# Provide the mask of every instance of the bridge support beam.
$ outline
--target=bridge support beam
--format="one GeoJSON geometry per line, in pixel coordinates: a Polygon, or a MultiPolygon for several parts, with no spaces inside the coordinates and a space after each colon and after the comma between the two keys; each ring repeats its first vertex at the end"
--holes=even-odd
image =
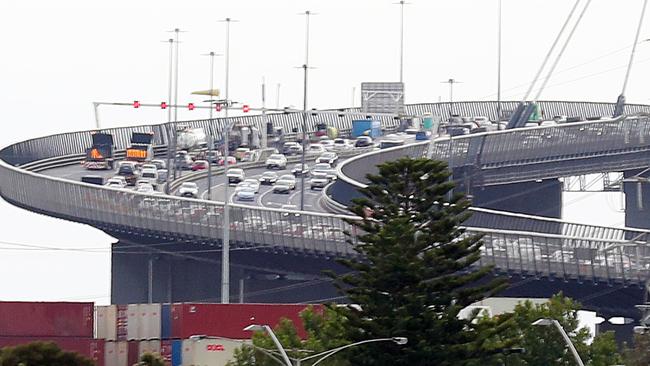
{"type": "Polygon", "coordinates": [[[478,207],[538,216],[543,216],[555,218],[562,218],[562,183],[557,179],[548,179],[490,186],[479,186],[471,168],[459,168],[454,170],[454,180],[457,185],[455,189],[472,197],[473,206],[478,207]]]}
{"type": "Polygon", "coordinates": [[[624,179],[623,188],[625,195],[625,226],[637,228],[650,229],[650,182],[645,179],[650,177],[650,172],[643,170],[633,170],[624,172],[624,179]]]}

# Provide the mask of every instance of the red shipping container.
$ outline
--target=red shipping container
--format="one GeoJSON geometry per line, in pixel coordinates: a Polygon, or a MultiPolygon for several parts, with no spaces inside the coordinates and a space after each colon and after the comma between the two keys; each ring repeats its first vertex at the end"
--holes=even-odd
{"type": "Polygon", "coordinates": [[[44,342],[54,342],[63,350],[78,353],[92,360],[96,366],[104,366],[104,351],[105,341],[100,339],[67,337],[0,337],[0,348],[4,347],[21,345],[39,341],[44,342]]]}
{"type": "Polygon", "coordinates": [[[139,341],[128,341],[128,365],[135,365],[139,360],[139,341]]]}
{"type": "Polygon", "coordinates": [[[172,341],[170,340],[162,340],[161,343],[160,354],[164,361],[166,366],[171,366],[172,362],[172,341]]]}
{"type": "Polygon", "coordinates": [[[35,336],[62,337],[93,337],[93,320],[94,308],[93,303],[84,302],[0,302],[0,336],[21,336],[31,337],[35,336]]]}
{"type": "MultiPolygon", "coordinates": [[[[299,336],[305,339],[306,333],[303,328],[302,322],[299,317],[299,313],[309,305],[301,304],[219,304],[197,303],[180,303],[172,305],[172,337],[183,339],[188,338],[193,335],[200,335],[217,336],[234,339],[250,339],[252,332],[242,330],[247,326],[253,324],[276,326],[282,318],[289,318],[297,327],[299,336]]],[[[322,305],[313,305],[317,311],[322,312],[322,305]]]]}

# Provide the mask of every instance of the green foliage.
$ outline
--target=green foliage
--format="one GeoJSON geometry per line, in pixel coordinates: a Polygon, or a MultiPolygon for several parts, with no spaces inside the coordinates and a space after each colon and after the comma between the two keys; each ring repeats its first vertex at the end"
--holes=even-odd
{"type": "Polygon", "coordinates": [[[95,364],[91,360],[73,352],[62,351],[54,342],[34,342],[29,344],[21,345],[14,347],[7,347],[0,349],[0,366],[92,366],[95,364]]]}
{"type": "Polygon", "coordinates": [[[645,366],[650,365],[650,334],[635,334],[633,341],[635,346],[631,349],[625,349],[625,365],[630,366],[645,366]]]}
{"type": "Polygon", "coordinates": [[[448,180],[450,175],[444,162],[421,159],[403,158],[379,165],[379,175],[368,175],[369,185],[361,191],[365,197],[355,200],[351,210],[362,219],[349,221],[360,234],[355,249],[363,259],[353,259],[340,261],[352,271],[344,276],[332,275],[339,290],[362,308],[348,307],[340,310],[348,320],[348,334],[351,341],[395,337],[408,337],[408,345],[402,346],[387,342],[369,344],[354,349],[352,361],[356,365],[467,365],[487,360],[510,343],[494,336],[508,327],[507,318],[503,318],[489,328],[468,319],[459,319],[458,314],[461,309],[504,288],[505,282],[496,280],[479,282],[489,274],[490,268],[474,266],[480,258],[481,241],[479,236],[465,234],[459,227],[469,216],[469,202],[461,195],[448,196],[454,184],[448,180]]]}
{"type": "MultiPolygon", "coordinates": [[[[507,356],[499,356],[502,360],[492,365],[501,365],[504,360],[509,366],[522,365],[536,366],[555,365],[575,365],[575,360],[573,356],[559,331],[553,326],[535,326],[531,324],[537,320],[544,318],[557,320],[568,335],[585,364],[595,366],[606,366],[620,364],[622,358],[617,352],[617,346],[612,332],[606,332],[595,337],[591,345],[586,344],[590,336],[587,328],[578,328],[577,312],[582,307],[579,303],[559,293],[543,304],[534,304],[530,301],[526,301],[517,305],[512,316],[515,326],[509,329],[503,334],[510,339],[517,339],[513,347],[524,348],[526,353],[507,356]]],[[[493,321],[488,319],[482,322],[486,323],[493,321]]]]}
{"type": "MultiPolygon", "coordinates": [[[[346,321],[334,309],[325,307],[322,314],[310,306],[300,314],[307,336],[306,340],[301,340],[292,321],[288,319],[282,319],[274,329],[275,334],[290,358],[300,359],[350,343],[347,339],[343,337],[346,321]]],[[[235,350],[233,360],[229,362],[227,366],[276,366],[281,364],[274,360],[267,354],[270,353],[279,360],[281,356],[277,353],[277,349],[270,336],[264,332],[255,332],[252,338],[254,347],[245,345],[235,350]]],[[[341,355],[333,356],[319,364],[325,366],[347,366],[349,365],[342,352],[341,355]]],[[[312,360],[304,361],[301,365],[309,365],[319,358],[317,357],[312,360]]]]}
{"type": "Polygon", "coordinates": [[[165,366],[165,364],[164,360],[159,354],[155,353],[152,353],[146,352],[141,355],[140,360],[136,365],[137,366],[165,366]]]}

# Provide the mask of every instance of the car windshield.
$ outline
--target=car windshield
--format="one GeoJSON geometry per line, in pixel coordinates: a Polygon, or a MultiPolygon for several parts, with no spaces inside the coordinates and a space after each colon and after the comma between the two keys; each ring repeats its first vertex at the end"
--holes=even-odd
{"type": "Polygon", "coordinates": [[[257,184],[257,180],[253,179],[247,179],[242,183],[251,184],[257,184]]]}
{"type": "Polygon", "coordinates": [[[188,182],[184,182],[186,183],[182,183],[181,188],[194,189],[198,188],[197,184],[196,183],[188,182]]]}
{"type": "Polygon", "coordinates": [[[322,153],[321,157],[326,158],[332,158],[336,156],[334,153],[328,152],[323,154],[322,153]]]}
{"type": "Polygon", "coordinates": [[[241,186],[240,192],[247,192],[254,193],[255,189],[253,187],[247,186],[243,186],[242,188],[241,186]]]}
{"type": "Polygon", "coordinates": [[[142,174],[142,177],[147,178],[155,178],[155,174],[152,172],[146,172],[142,174]]]}
{"type": "Polygon", "coordinates": [[[337,144],[344,144],[345,142],[345,140],[341,139],[338,139],[334,140],[334,143],[337,144]]]}
{"type": "Polygon", "coordinates": [[[282,159],[284,156],[280,154],[273,154],[268,158],[271,159],[282,159]]]}
{"type": "Polygon", "coordinates": [[[132,174],[133,172],[133,168],[130,166],[126,165],[121,167],[120,168],[118,173],[121,174],[132,174]]]}
{"type": "Polygon", "coordinates": [[[269,178],[278,176],[277,175],[277,174],[273,172],[267,172],[263,173],[262,177],[269,178]]]}
{"type": "Polygon", "coordinates": [[[243,170],[241,169],[229,169],[228,174],[242,174],[243,172],[243,170]]]}
{"type": "Polygon", "coordinates": [[[284,175],[280,177],[280,180],[285,180],[294,181],[295,179],[296,178],[292,175],[284,175]]]}
{"type": "Polygon", "coordinates": [[[319,163],[314,165],[313,170],[321,170],[330,169],[330,165],[326,163],[319,163]]]}

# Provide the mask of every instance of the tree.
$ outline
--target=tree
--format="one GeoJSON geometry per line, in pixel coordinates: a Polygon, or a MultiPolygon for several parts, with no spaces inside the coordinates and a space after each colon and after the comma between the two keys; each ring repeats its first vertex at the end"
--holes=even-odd
{"type": "MultiPolygon", "coordinates": [[[[347,339],[343,338],[345,321],[335,309],[325,306],[322,314],[316,311],[311,305],[299,314],[308,337],[301,341],[295,326],[291,320],[283,318],[273,330],[290,358],[299,359],[350,343],[347,339]]],[[[227,364],[231,366],[277,366],[278,362],[270,358],[263,350],[269,350],[272,354],[278,350],[269,335],[264,332],[255,332],[252,338],[254,347],[245,345],[235,350],[233,360],[227,364]]],[[[320,364],[324,366],[348,366],[349,364],[343,354],[334,356],[320,364]]],[[[301,363],[305,366],[310,365],[316,359],[301,363]]]]}
{"type": "MultiPolygon", "coordinates": [[[[574,357],[568,350],[567,345],[557,329],[552,326],[535,326],[531,324],[539,319],[545,318],[557,320],[569,336],[584,363],[593,366],[609,366],[621,363],[621,357],[618,353],[613,332],[608,332],[597,335],[590,346],[586,343],[590,337],[588,328],[578,328],[578,311],[582,307],[579,303],[559,293],[543,304],[534,304],[530,301],[526,301],[517,305],[512,315],[515,326],[508,329],[502,336],[517,340],[513,346],[526,349],[524,354],[500,357],[508,357],[507,364],[511,366],[522,365],[536,366],[549,365],[575,365],[574,357]]],[[[482,322],[488,323],[493,320],[487,319],[482,322]]],[[[493,365],[502,365],[500,361],[493,365]]]]}
{"type": "Polygon", "coordinates": [[[633,348],[625,350],[625,364],[629,366],[646,366],[650,364],[650,334],[635,334],[633,340],[633,348]]]}
{"type": "Polygon", "coordinates": [[[42,365],[53,366],[94,366],[93,361],[74,352],[69,352],[61,350],[55,342],[34,342],[28,344],[11,347],[7,347],[0,349],[0,366],[38,366],[42,365]]]}
{"type": "Polygon", "coordinates": [[[471,319],[458,319],[459,311],[469,305],[493,294],[505,287],[505,281],[487,279],[491,268],[474,266],[480,257],[481,236],[467,234],[459,226],[471,215],[467,210],[469,203],[461,194],[450,195],[454,184],[449,180],[450,174],[445,163],[427,159],[402,158],[379,165],[378,175],[368,175],[369,185],[362,190],[363,198],[355,199],[351,210],[361,219],[348,221],[363,234],[357,236],[358,242],[355,248],[359,255],[358,259],[340,260],[342,264],[353,271],[344,275],[331,274],[339,291],[360,307],[349,306],[341,309],[348,322],[348,337],[353,341],[400,336],[408,338],[408,345],[402,346],[387,342],[367,344],[351,352],[354,365],[467,365],[488,360],[510,343],[494,336],[508,327],[507,317],[501,318],[494,327],[483,327],[471,319]]]}
{"type": "Polygon", "coordinates": [[[152,353],[146,352],[141,355],[140,360],[135,366],[165,366],[165,362],[163,358],[158,354],[156,353],[152,353]]]}

